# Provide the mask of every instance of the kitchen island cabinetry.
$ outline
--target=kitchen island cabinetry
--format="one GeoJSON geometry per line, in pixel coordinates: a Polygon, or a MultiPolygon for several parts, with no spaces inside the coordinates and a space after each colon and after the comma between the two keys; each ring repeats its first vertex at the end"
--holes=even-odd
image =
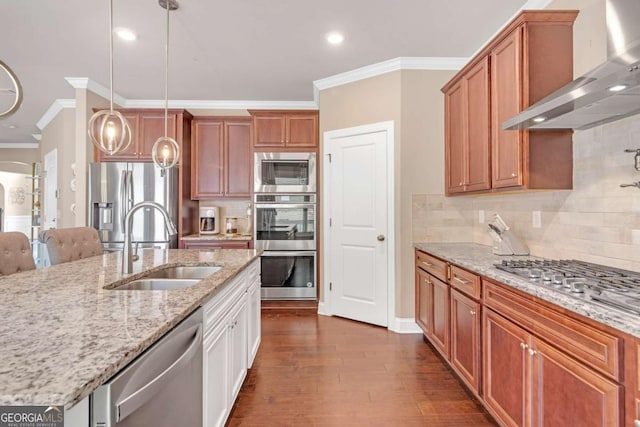
{"type": "Polygon", "coordinates": [[[445,98],[445,178],[447,195],[483,191],[551,189],[572,189],[572,131],[530,132],[526,130],[502,130],[502,123],[573,79],[572,51],[573,47],[572,28],[577,11],[523,11],[442,88],[445,98]],[[490,164],[490,170],[483,169],[490,164]],[[490,146],[490,156],[486,151],[490,146]]]}
{"type": "Polygon", "coordinates": [[[253,117],[254,133],[254,141],[253,145],[256,151],[282,151],[282,149],[290,149],[306,151],[310,150],[314,150],[318,148],[318,112],[314,111],[249,111],[253,117]]]}
{"type": "Polygon", "coordinates": [[[251,159],[251,119],[242,117],[234,118],[199,117],[194,119],[192,123],[194,139],[194,147],[192,153],[192,190],[191,199],[200,200],[224,198],[250,197],[251,191],[252,164],[251,159]]]}
{"type": "Polygon", "coordinates": [[[219,293],[204,305],[203,380],[203,406],[204,410],[203,427],[224,426],[233,406],[254,356],[260,341],[259,322],[256,330],[256,318],[260,318],[260,302],[252,298],[257,283],[259,293],[259,261],[255,261],[219,293]]]}

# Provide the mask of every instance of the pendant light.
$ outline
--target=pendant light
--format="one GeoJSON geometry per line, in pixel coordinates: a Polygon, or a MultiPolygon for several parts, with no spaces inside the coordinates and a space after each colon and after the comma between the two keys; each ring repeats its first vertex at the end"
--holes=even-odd
{"type": "Polygon", "coordinates": [[[109,0],[109,7],[110,39],[109,51],[110,59],[110,109],[97,111],[90,119],[88,123],[88,134],[93,144],[100,150],[110,155],[126,151],[131,144],[132,138],[131,129],[127,121],[121,113],[113,110],[113,0],[109,0]]]}
{"type": "Polygon", "coordinates": [[[178,143],[172,138],[168,136],[168,78],[169,56],[169,17],[170,11],[178,9],[178,3],[174,0],[159,0],[159,5],[166,10],[166,34],[165,57],[165,111],[164,124],[165,129],[164,136],[159,138],[154,144],[152,150],[152,159],[155,164],[162,169],[168,169],[178,164],[180,152],[178,143]]]}

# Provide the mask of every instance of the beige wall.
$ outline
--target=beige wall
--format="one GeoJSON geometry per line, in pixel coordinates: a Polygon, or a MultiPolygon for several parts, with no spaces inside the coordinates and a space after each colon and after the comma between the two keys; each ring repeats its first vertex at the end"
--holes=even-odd
{"type": "Polygon", "coordinates": [[[443,97],[439,88],[455,73],[448,71],[398,71],[321,91],[320,96],[320,135],[327,131],[392,120],[395,131],[395,196],[396,276],[396,317],[413,317],[414,293],[414,282],[411,222],[411,203],[413,193],[443,191],[443,97]]]}
{"type": "Polygon", "coordinates": [[[40,161],[40,152],[39,148],[31,148],[27,149],[17,148],[0,148],[0,170],[4,171],[8,171],[9,166],[4,162],[15,162],[34,163],[40,161]]]}
{"type": "MultiPolygon", "coordinates": [[[[58,191],[57,210],[57,228],[70,227],[75,226],[75,221],[70,209],[71,204],[75,203],[75,196],[70,188],[70,182],[73,177],[71,166],[75,161],[75,153],[73,144],[75,139],[75,109],[69,108],[61,111],[42,131],[42,139],[40,143],[41,159],[43,159],[46,154],[55,149],[57,150],[57,187],[58,191]]],[[[44,196],[42,199],[42,205],[44,208],[44,196]]],[[[44,181],[48,179],[45,174],[44,181]]]]}

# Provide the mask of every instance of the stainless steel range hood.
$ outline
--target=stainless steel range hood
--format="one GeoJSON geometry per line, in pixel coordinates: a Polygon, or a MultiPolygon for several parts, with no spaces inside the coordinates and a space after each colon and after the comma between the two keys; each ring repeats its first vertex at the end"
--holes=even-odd
{"type": "Polygon", "coordinates": [[[608,61],[570,83],[503,123],[503,129],[586,129],[609,122],[640,113],[640,0],[606,0],[607,40],[608,61]]]}

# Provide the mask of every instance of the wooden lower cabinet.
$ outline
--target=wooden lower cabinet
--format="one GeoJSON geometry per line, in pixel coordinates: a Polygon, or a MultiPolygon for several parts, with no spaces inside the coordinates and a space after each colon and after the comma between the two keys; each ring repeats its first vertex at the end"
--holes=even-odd
{"type": "Polygon", "coordinates": [[[491,311],[484,309],[483,314],[483,341],[484,373],[483,396],[488,409],[492,411],[494,416],[506,426],[525,426],[525,403],[528,399],[528,393],[526,385],[526,365],[525,352],[528,335],[524,330],[491,311]]]}
{"type": "Polygon", "coordinates": [[[430,305],[429,288],[429,275],[425,272],[418,268],[416,271],[416,284],[415,307],[415,312],[416,322],[426,336],[429,334],[430,321],[429,320],[429,311],[428,309],[430,305]]]}
{"type": "Polygon", "coordinates": [[[450,292],[449,285],[436,278],[430,277],[430,314],[431,328],[429,336],[433,345],[440,351],[445,358],[448,358],[449,353],[450,327],[450,292]]]}
{"type": "Polygon", "coordinates": [[[479,393],[480,387],[480,347],[481,307],[479,303],[467,297],[455,289],[451,289],[451,326],[450,349],[450,358],[452,366],[460,376],[463,381],[476,393],[479,393]]]}
{"type": "Polygon", "coordinates": [[[580,426],[621,426],[622,386],[599,374],[491,310],[486,308],[483,313],[484,347],[484,399],[488,408],[501,423],[507,426],[537,426],[562,427],[571,425],[580,426]]]}

